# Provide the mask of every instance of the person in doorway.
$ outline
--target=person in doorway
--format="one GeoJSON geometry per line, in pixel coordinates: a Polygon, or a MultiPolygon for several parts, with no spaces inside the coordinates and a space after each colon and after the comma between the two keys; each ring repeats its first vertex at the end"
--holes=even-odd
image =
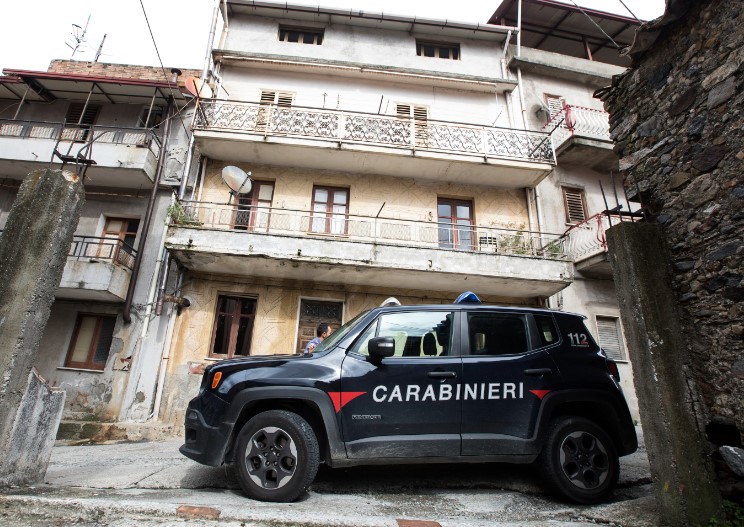
{"type": "Polygon", "coordinates": [[[331,335],[332,329],[327,323],[322,322],[317,326],[316,333],[316,337],[309,342],[303,350],[303,354],[307,354],[312,352],[324,339],[331,335]]]}

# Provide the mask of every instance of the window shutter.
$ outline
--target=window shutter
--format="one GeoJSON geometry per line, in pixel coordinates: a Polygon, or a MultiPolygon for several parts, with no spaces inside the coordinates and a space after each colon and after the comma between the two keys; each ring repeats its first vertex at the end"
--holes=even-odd
{"type": "Polygon", "coordinates": [[[549,118],[551,119],[562,111],[565,105],[565,100],[563,97],[550,95],[546,95],[545,97],[549,113],[549,118]]]}
{"type": "Polygon", "coordinates": [[[428,108],[421,106],[413,106],[413,115],[415,120],[426,121],[428,120],[428,108]]]}
{"type": "Polygon", "coordinates": [[[625,360],[625,356],[622,344],[622,339],[620,333],[618,319],[611,317],[596,317],[598,332],[598,336],[600,344],[609,358],[613,360],[625,360]]]}
{"type": "Polygon", "coordinates": [[[405,118],[410,118],[411,112],[411,106],[409,105],[401,104],[397,104],[396,107],[396,113],[398,117],[405,118]]]}
{"type": "Polygon", "coordinates": [[[79,123],[85,126],[92,126],[95,122],[101,106],[89,104],[86,108],[84,103],[71,103],[66,114],[66,122],[69,124],[75,125],[79,123]]]}
{"type": "Polygon", "coordinates": [[[262,90],[261,92],[260,99],[260,103],[268,105],[269,104],[274,104],[276,96],[276,92],[274,91],[270,91],[262,90]]]}
{"type": "Polygon", "coordinates": [[[569,223],[578,223],[584,221],[586,218],[586,211],[584,199],[584,192],[580,189],[572,189],[563,187],[564,197],[564,202],[566,213],[566,221],[569,223]]]}
{"type": "Polygon", "coordinates": [[[283,106],[288,107],[292,106],[293,100],[293,96],[291,93],[283,92],[277,92],[277,99],[276,104],[279,106],[283,106]]]}
{"type": "Polygon", "coordinates": [[[275,105],[288,107],[292,105],[293,101],[293,94],[289,92],[279,92],[271,90],[261,90],[260,104],[269,105],[275,105]]]}

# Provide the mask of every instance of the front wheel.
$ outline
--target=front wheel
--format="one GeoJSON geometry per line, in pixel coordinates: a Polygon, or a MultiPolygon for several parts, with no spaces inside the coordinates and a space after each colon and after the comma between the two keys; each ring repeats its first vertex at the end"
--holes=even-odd
{"type": "Polygon", "coordinates": [[[272,410],[258,414],[248,421],[238,435],[234,460],[234,465],[238,481],[247,496],[261,501],[288,502],[295,500],[314,481],[319,462],[319,448],[316,436],[310,425],[300,416],[291,412],[280,410],[272,410]]]}
{"type": "Polygon", "coordinates": [[[554,418],[549,427],[549,432],[538,460],[549,484],[559,493],[576,502],[584,504],[597,503],[606,497],[613,489],[617,481],[619,473],[619,461],[616,447],[606,432],[591,420],[581,417],[565,417],[554,418]]]}

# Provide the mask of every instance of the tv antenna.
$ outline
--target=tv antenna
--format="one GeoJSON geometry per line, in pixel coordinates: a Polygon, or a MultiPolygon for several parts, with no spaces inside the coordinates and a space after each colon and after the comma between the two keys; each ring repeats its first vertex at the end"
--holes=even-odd
{"type": "Polygon", "coordinates": [[[82,27],[76,24],[72,24],[72,28],[70,42],[65,43],[72,51],[70,59],[72,60],[77,52],[81,46],[87,42],[85,36],[86,35],[91,16],[90,13],[85,24],[85,27],[82,27]]]}
{"type": "Polygon", "coordinates": [[[99,57],[100,57],[105,40],[108,34],[104,34],[104,35],[99,46],[94,58],[93,62],[98,62],[99,57]]]}

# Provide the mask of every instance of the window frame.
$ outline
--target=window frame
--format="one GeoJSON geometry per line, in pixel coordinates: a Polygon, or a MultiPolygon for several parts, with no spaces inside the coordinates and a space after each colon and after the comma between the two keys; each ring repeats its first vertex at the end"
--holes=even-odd
{"type": "Polygon", "coordinates": [[[211,334],[210,345],[208,359],[230,359],[236,356],[235,351],[239,329],[241,316],[251,319],[249,329],[250,335],[248,340],[247,355],[238,354],[237,357],[246,357],[251,355],[252,345],[252,337],[255,326],[258,298],[250,296],[239,295],[228,293],[218,293],[215,306],[213,326],[211,334]],[[230,315],[232,318],[230,326],[230,334],[228,337],[228,354],[215,353],[215,349],[217,330],[219,324],[220,310],[220,302],[221,298],[239,299],[242,301],[250,301],[254,302],[253,311],[250,315],[241,315],[238,310],[234,310],[230,315]],[[237,317],[234,316],[237,311],[237,317]]]}
{"type": "Polygon", "coordinates": [[[574,225],[587,220],[588,216],[585,189],[577,187],[561,186],[565,216],[565,221],[567,225],[574,225]],[[573,199],[577,199],[576,195],[581,203],[581,207],[583,216],[580,220],[574,219],[571,212],[572,208],[569,204],[569,193],[574,193],[573,199]]]}
{"type": "Polygon", "coordinates": [[[476,247],[476,236],[474,210],[474,200],[461,198],[450,198],[439,196],[437,198],[437,222],[438,234],[443,225],[448,225],[451,233],[455,233],[452,237],[451,247],[442,246],[438,238],[438,247],[451,250],[468,251],[473,251],[476,247]],[[471,234],[470,246],[460,248],[457,220],[464,219],[456,215],[456,210],[458,205],[468,205],[469,209],[469,230],[471,234]],[[439,207],[444,202],[452,207],[452,212],[449,218],[449,223],[445,223],[440,220],[439,207]]]}
{"type": "Polygon", "coordinates": [[[113,337],[116,327],[117,314],[110,314],[79,312],[77,315],[75,324],[64,362],[64,368],[103,372],[110,357],[110,349],[113,342],[113,337]],[[93,336],[90,343],[85,362],[72,362],[72,356],[80,335],[80,328],[85,317],[96,318],[96,323],[93,336]],[[94,362],[96,351],[98,347],[101,334],[101,330],[105,319],[113,319],[114,326],[112,330],[112,334],[111,341],[108,345],[108,350],[105,361],[101,363],[94,362]]]}
{"type": "Polygon", "coordinates": [[[254,180],[250,193],[245,194],[241,194],[237,196],[230,226],[232,230],[249,231],[269,231],[271,209],[275,192],[275,182],[267,180],[254,180]],[[266,227],[256,227],[256,216],[261,209],[267,209],[266,227]],[[271,200],[260,200],[260,187],[264,185],[271,186],[271,200]],[[237,224],[238,214],[241,212],[248,213],[248,222],[245,224],[237,224]]]}
{"type": "MultiPolygon", "coordinates": [[[[348,236],[348,227],[350,196],[350,189],[347,187],[337,187],[322,185],[314,185],[312,189],[310,219],[308,227],[308,233],[335,236],[348,236]],[[331,196],[335,196],[335,192],[342,192],[346,192],[346,199],[344,217],[344,226],[342,234],[333,232],[333,217],[336,215],[332,209],[335,202],[331,196]],[[325,227],[323,231],[318,231],[314,229],[316,216],[315,205],[322,202],[315,200],[316,190],[325,190],[329,193],[325,203],[326,209],[324,213],[325,219],[325,227]]],[[[320,213],[318,213],[317,219],[321,218],[320,213]]]]}
{"type": "Polygon", "coordinates": [[[280,42],[301,44],[306,45],[323,45],[324,33],[325,28],[304,27],[279,24],[277,35],[280,42]],[[296,42],[289,40],[289,32],[295,32],[299,33],[298,39],[296,42]],[[313,35],[313,42],[305,42],[305,35],[313,35]],[[283,32],[285,33],[284,38],[283,37],[283,32]]]}
{"type": "Polygon", "coordinates": [[[108,259],[110,258],[112,262],[121,264],[131,269],[134,263],[134,258],[133,254],[137,251],[137,244],[140,228],[142,223],[140,218],[130,218],[106,215],[104,218],[104,224],[101,234],[101,239],[98,250],[97,257],[108,259]],[[122,226],[118,231],[109,229],[110,223],[114,221],[122,222],[122,226]],[[109,249],[106,240],[119,240],[113,249],[109,249]],[[130,226],[132,222],[137,222],[136,230],[130,230],[130,226]],[[132,243],[130,244],[126,241],[127,237],[133,235],[132,243]],[[122,255],[123,252],[126,256],[122,255]]]}
{"type": "Polygon", "coordinates": [[[461,60],[462,55],[460,43],[436,41],[432,41],[424,39],[416,39],[416,52],[417,56],[428,58],[435,58],[447,60],[461,60]],[[434,55],[430,56],[425,54],[425,47],[434,47],[434,55]],[[442,56],[442,50],[447,48],[449,56],[442,56]]]}

